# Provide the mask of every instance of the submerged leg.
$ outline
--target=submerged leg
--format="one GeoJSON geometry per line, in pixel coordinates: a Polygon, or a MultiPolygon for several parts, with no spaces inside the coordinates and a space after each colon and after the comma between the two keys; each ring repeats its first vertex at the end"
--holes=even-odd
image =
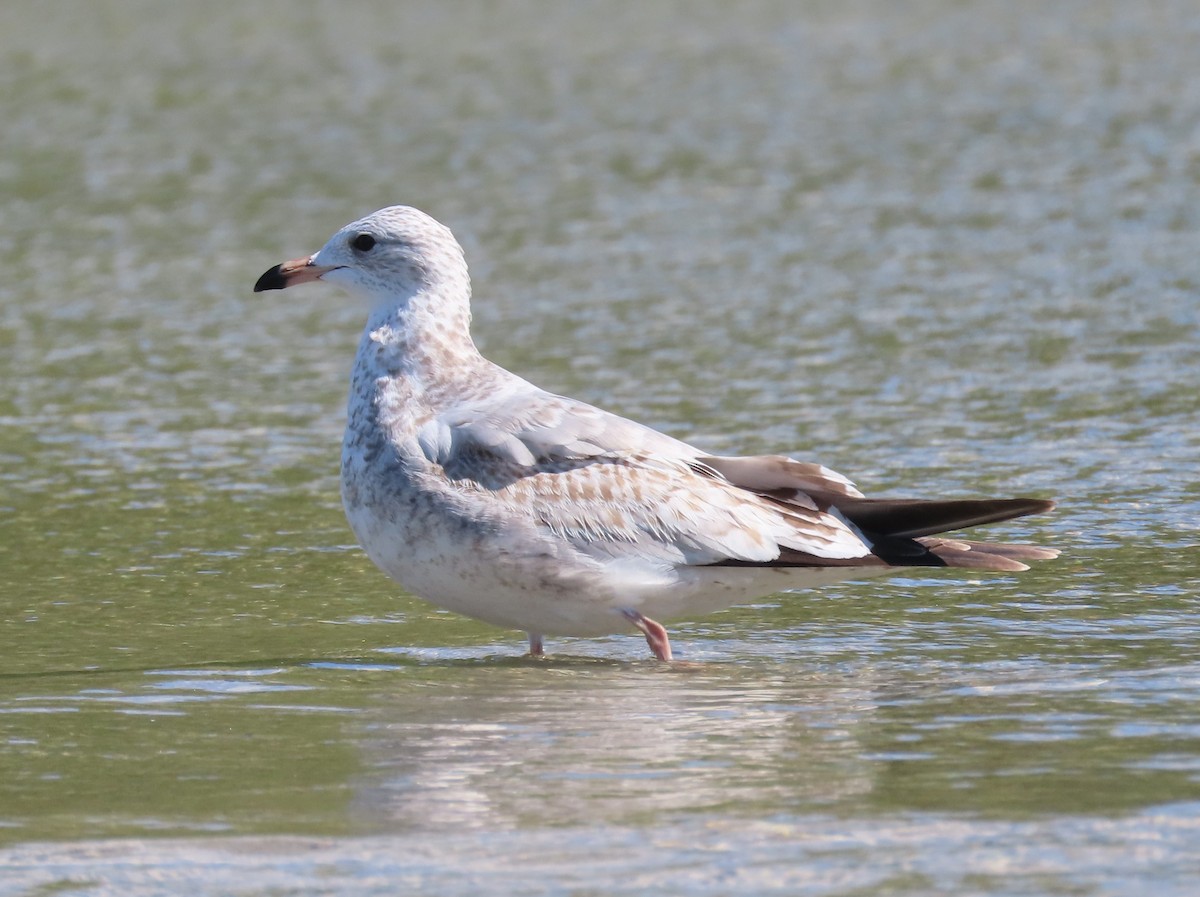
{"type": "Polygon", "coordinates": [[[666,630],[662,625],[634,610],[623,610],[623,615],[644,634],[650,648],[656,658],[663,661],[672,661],[672,653],[668,635],[666,630]]]}
{"type": "Polygon", "coordinates": [[[538,633],[528,632],[529,640],[529,656],[534,657],[540,657],[544,655],[544,649],[542,635],[538,633]]]}

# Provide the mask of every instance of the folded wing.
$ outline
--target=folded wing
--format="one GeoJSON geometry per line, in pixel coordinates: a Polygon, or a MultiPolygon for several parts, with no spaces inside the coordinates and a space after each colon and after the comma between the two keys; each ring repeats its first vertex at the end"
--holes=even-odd
{"type": "Polygon", "coordinates": [[[999,570],[1025,569],[1024,560],[1053,556],[1047,549],[927,538],[937,533],[1049,510],[1053,504],[1035,499],[953,500],[866,499],[848,479],[825,467],[780,456],[736,457],[707,456],[686,444],[631,421],[574,400],[543,393],[533,396],[523,391],[507,400],[492,396],[483,407],[459,406],[426,423],[417,438],[428,460],[442,467],[448,480],[469,500],[485,503],[502,497],[506,509],[521,508],[531,521],[584,554],[605,560],[633,559],[670,565],[773,566],[961,566],[999,570]]]}

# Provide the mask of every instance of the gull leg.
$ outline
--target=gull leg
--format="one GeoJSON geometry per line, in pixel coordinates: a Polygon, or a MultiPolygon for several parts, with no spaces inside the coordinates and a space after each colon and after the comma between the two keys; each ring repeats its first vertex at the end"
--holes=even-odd
{"type": "Polygon", "coordinates": [[[544,648],[542,634],[531,632],[528,633],[529,639],[529,656],[534,657],[540,657],[544,655],[544,648]]]}
{"type": "Polygon", "coordinates": [[[662,625],[636,611],[627,609],[621,612],[636,627],[643,633],[650,648],[656,658],[663,661],[672,661],[672,653],[668,633],[662,625]]]}

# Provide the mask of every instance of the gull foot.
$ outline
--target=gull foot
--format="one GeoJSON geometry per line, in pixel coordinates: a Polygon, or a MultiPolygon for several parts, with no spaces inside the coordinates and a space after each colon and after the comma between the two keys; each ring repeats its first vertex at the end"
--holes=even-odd
{"type": "Polygon", "coordinates": [[[627,609],[622,611],[623,616],[631,622],[644,634],[648,645],[656,658],[663,661],[672,661],[672,653],[668,633],[662,625],[636,611],[627,609]]]}

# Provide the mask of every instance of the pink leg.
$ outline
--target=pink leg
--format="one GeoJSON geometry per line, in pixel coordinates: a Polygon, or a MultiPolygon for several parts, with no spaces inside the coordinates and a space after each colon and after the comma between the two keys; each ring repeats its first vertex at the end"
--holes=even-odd
{"type": "Polygon", "coordinates": [[[544,655],[544,649],[542,636],[537,633],[529,632],[529,656],[534,657],[540,657],[544,655]]]}
{"type": "Polygon", "coordinates": [[[623,610],[623,615],[629,620],[643,633],[650,648],[656,658],[663,661],[672,661],[672,653],[668,633],[662,625],[636,611],[630,610],[623,610]]]}

